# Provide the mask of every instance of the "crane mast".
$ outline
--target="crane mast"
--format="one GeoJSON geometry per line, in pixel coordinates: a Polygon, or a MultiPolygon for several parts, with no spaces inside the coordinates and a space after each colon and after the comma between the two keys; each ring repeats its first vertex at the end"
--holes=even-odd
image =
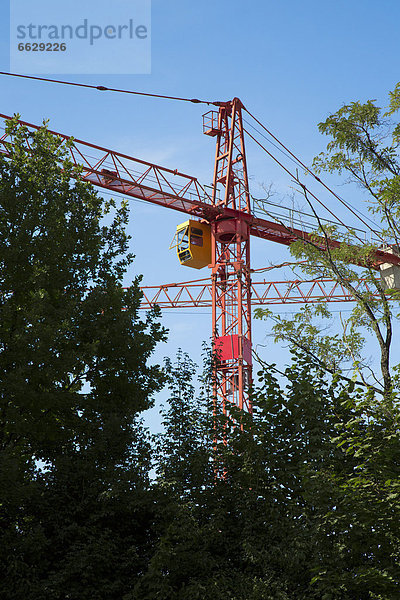
{"type": "Polygon", "coordinates": [[[242,102],[236,98],[220,107],[218,111],[211,111],[203,117],[204,134],[216,137],[216,149],[212,197],[212,204],[217,207],[231,208],[233,212],[232,216],[218,215],[211,220],[211,270],[212,292],[212,324],[213,346],[215,354],[214,369],[214,401],[224,414],[229,414],[229,405],[232,404],[251,413],[251,402],[249,391],[252,379],[251,324],[250,230],[251,212],[242,116],[242,102]]]}

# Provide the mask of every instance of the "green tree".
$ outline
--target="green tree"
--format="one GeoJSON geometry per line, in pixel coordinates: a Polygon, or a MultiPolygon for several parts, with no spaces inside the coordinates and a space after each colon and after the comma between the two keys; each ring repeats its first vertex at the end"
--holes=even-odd
{"type": "Polygon", "coordinates": [[[180,352],[175,363],[168,361],[170,396],[164,415],[165,432],[159,436],[157,451],[157,478],[152,485],[157,504],[156,540],[145,570],[127,600],[208,598],[242,600],[349,600],[395,599],[399,591],[399,486],[398,479],[400,440],[398,407],[366,398],[362,388],[335,378],[330,382],[324,369],[305,353],[295,350],[291,366],[281,373],[274,365],[263,365],[253,397],[254,411],[252,416],[231,409],[231,416],[243,426],[227,427],[223,417],[210,422],[207,403],[197,401],[193,382],[194,364],[180,352]],[[215,467],[215,439],[223,440],[216,453],[224,466],[224,476],[219,466],[215,467]]]}
{"type": "Polygon", "coordinates": [[[214,486],[213,449],[213,424],[208,395],[203,393],[198,398],[195,379],[197,367],[188,355],[179,350],[175,361],[165,358],[165,368],[169,393],[168,402],[162,411],[164,431],[155,438],[155,466],[156,476],[153,486],[157,499],[158,509],[158,527],[159,539],[144,575],[129,598],[136,599],[158,598],[169,599],[207,597],[207,582],[214,569],[212,558],[205,540],[203,524],[211,519],[205,515],[209,509],[209,497],[214,486]]]}
{"type": "Polygon", "coordinates": [[[331,422],[328,440],[332,451],[315,471],[305,472],[304,481],[307,512],[311,509],[315,532],[313,536],[316,552],[311,562],[314,588],[321,598],[393,599],[399,596],[399,449],[399,363],[393,349],[397,324],[399,292],[394,283],[381,280],[373,258],[378,249],[399,253],[399,191],[400,163],[398,152],[400,125],[392,120],[400,105],[400,85],[390,95],[389,109],[381,109],[375,101],[353,102],[344,106],[319,125],[320,132],[331,137],[326,150],[314,160],[314,170],[344,175],[349,183],[359,186],[366,194],[370,211],[378,224],[375,243],[361,243],[354,231],[340,232],[336,226],[327,226],[313,208],[306,188],[298,177],[299,189],[313,211],[319,226],[309,240],[298,239],[290,248],[294,256],[307,261],[301,268],[308,276],[333,278],[344,287],[356,302],[349,318],[341,319],[342,331],[326,334],[326,325],[333,319],[326,305],[302,308],[291,320],[275,317],[267,311],[258,311],[259,318],[273,318],[276,341],[288,341],[290,346],[307,355],[313,366],[324,371],[332,389],[332,402],[327,405],[327,417],[331,422]],[[378,349],[372,362],[368,358],[371,339],[378,349]],[[360,278],[365,279],[374,295],[359,286],[360,278]],[[339,247],[329,244],[329,238],[343,242],[339,247]]]}
{"type": "MultiPolygon", "coordinates": [[[[400,124],[393,119],[399,108],[400,85],[390,95],[389,108],[381,109],[375,101],[355,102],[345,105],[319,125],[319,130],[330,138],[327,149],[314,159],[314,171],[319,174],[323,172],[334,173],[345,177],[347,183],[355,185],[364,191],[369,210],[377,224],[373,242],[363,242],[354,230],[340,231],[337,226],[324,224],[313,207],[304,184],[298,179],[299,189],[313,211],[319,226],[309,240],[300,239],[290,247],[294,256],[307,261],[301,268],[308,276],[332,278],[342,285],[355,300],[355,307],[350,317],[342,321],[342,332],[329,336],[323,333],[327,322],[332,317],[326,307],[318,307],[316,315],[308,307],[299,313],[293,321],[275,319],[276,339],[286,339],[311,355],[328,372],[352,379],[376,394],[388,397],[399,390],[398,361],[392,352],[399,296],[391,268],[383,272],[390,277],[383,282],[372,253],[382,248],[390,252],[400,253],[399,217],[400,161],[398,150],[400,138],[400,124]],[[377,367],[369,362],[365,349],[365,342],[369,339],[374,340],[378,352],[377,367]],[[358,284],[360,279],[366,280],[374,295],[358,284]],[[329,244],[329,238],[341,241],[340,248],[329,244]]],[[[267,312],[260,310],[258,316],[267,316],[267,312]]]]}
{"type": "Polygon", "coordinates": [[[399,558],[400,536],[399,520],[400,514],[399,475],[400,465],[399,406],[367,398],[360,387],[348,396],[342,394],[341,410],[336,412],[334,418],[335,435],[331,439],[332,447],[339,451],[338,459],[322,466],[308,481],[309,493],[318,508],[316,519],[318,532],[315,541],[317,559],[314,563],[314,584],[321,592],[332,598],[382,599],[393,600],[400,595],[400,565],[399,558]]]}
{"type": "Polygon", "coordinates": [[[164,432],[158,436],[157,445],[157,474],[162,485],[167,485],[174,489],[178,497],[184,497],[189,491],[192,496],[196,488],[201,488],[213,481],[212,461],[210,457],[212,450],[212,409],[208,402],[208,398],[202,395],[198,398],[194,379],[197,373],[197,366],[186,353],[179,350],[174,364],[170,358],[165,359],[165,369],[169,391],[168,406],[162,410],[164,432]]]}
{"type": "Polygon", "coordinates": [[[289,589],[296,583],[301,583],[298,594],[325,600],[365,600],[375,598],[395,599],[399,593],[400,568],[398,553],[400,540],[399,519],[399,407],[365,397],[364,388],[345,384],[338,378],[329,383],[323,368],[315,364],[309,356],[296,350],[295,362],[284,372],[290,383],[285,392],[271,373],[271,365],[262,369],[258,401],[264,408],[266,419],[264,427],[267,436],[262,444],[270,450],[266,465],[276,482],[277,505],[282,511],[279,519],[289,535],[286,543],[288,552],[282,565],[286,572],[289,589]],[[294,557],[298,568],[287,570],[288,557],[294,557]]]}
{"type": "Polygon", "coordinates": [[[6,145],[8,156],[0,154],[0,487],[1,559],[0,595],[11,600],[57,598],[85,599],[119,598],[134,585],[135,577],[144,567],[151,538],[152,500],[148,493],[150,447],[138,415],[153,404],[152,396],[162,385],[163,377],[160,367],[147,364],[156,343],[166,336],[153,310],[143,320],[139,317],[140,291],[138,278],[127,291],[122,289],[122,279],[132,261],[125,229],[128,216],[127,204],[106,206],[91,186],[80,178],[80,171],[70,162],[64,141],[51,135],[45,126],[32,134],[14,120],[6,127],[12,141],[6,145]]]}
{"type": "Polygon", "coordinates": [[[292,600],[319,598],[316,586],[312,586],[316,525],[306,501],[306,466],[315,471],[333,452],[329,439],[334,427],[325,409],[330,400],[330,392],[320,372],[313,376],[315,370],[308,360],[299,360],[287,373],[289,383],[287,392],[282,391],[276,379],[267,371],[261,372],[262,382],[254,398],[254,415],[250,416],[231,408],[231,415],[239,426],[228,426],[223,415],[207,419],[207,405],[197,401],[193,383],[194,367],[188,357],[180,353],[175,364],[168,361],[171,387],[168,407],[164,412],[165,431],[159,439],[158,478],[155,484],[158,494],[160,537],[146,572],[129,598],[133,600],[146,600],[151,598],[176,599],[231,598],[237,600],[292,600]],[[215,439],[220,440],[216,454],[215,439]]]}

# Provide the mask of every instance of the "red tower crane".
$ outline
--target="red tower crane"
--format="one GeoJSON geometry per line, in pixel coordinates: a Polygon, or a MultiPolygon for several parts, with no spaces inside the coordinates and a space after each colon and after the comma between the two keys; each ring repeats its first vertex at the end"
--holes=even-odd
{"type": "MultiPolygon", "coordinates": [[[[231,101],[218,103],[219,110],[204,114],[204,133],[217,139],[212,194],[208,193],[194,177],[74,138],[73,144],[65,146],[72,161],[81,167],[81,177],[95,185],[131,197],[179,211],[209,227],[211,239],[211,284],[204,281],[165,285],[154,288],[143,288],[144,295],[143,308],[157,303],[161,306],[211,306],[213,344],[217,357],[214,368],[214,400],[226,414],[231,403],[242,409],[252,412],[249,391],[252,375],[251,305],[258,304],[292,302],[308,302],[324,299],[330,301],[351,300],[343,287],[331,280],[304,282],[251,282],[250,243],[251,236],[273,241],[289,246],[298,239],[311,240],[309,232],[255,216],[251,209],[242,113],[244,107],[237,97],[231,101]]],[[[390,251],[376,250],[373,255],[372,266],[378,269],[380,264],[400,265],[400,257],[390,251]]],[[[0,138],[0,151],[7,156],[13,140],[5,132],[0,138]]],[[[340,246],[342,242],[332,239],[321,241],[321,249],[340,246]]],[[[70,140],[69,136],[49,130],[63,141],[70,140]]],[[[22,121],[18,121],[31,130],[38,130],[38,126],[22,121]]],[[[0,114],[6,122],[13,117],[0,114]]],[[[359,286],[367,286],[367,282],[360,281],[359,286]]]]}

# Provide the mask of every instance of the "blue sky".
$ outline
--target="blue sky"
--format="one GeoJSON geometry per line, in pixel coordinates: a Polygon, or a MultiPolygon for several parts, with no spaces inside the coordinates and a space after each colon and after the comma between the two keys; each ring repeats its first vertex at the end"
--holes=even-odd
{"type": "MultiPolygon", "coordinates": [[[[325,141],[317,131],[317,123],[350,100],[376,98],[383,104],[399,78],[399,47],[400,5],[392,0],[340,0],[330,1],[260,0],[220,2],[210,1],[152,0],[152,69],[150,75],[64,75],[59,77],[79,82],[151,92],[216,100],[226,100],[236,96],[307,164],[324,148],[325,141]]],[[[82,139],[195,175],[204,183],[211,182],[214,156],[214,140],[203,135],[201,125],[202,106],[73,88],[0,76],[1,113],[20,112],[22,119],[35,123],[49,118],[51,128],[82,139]]],[[[185,219],[172,211],[133,202],[130,229],[133,249],[136,255],[135,272],[142,273],[147,285],[204,277],[208,274],[180,267],[173,252],[168,250],[176,225],[185,219]]],[[[203,339],[208,339],[211,327],[209,314],[195,310],[165,314],[165,323],[171,330],[169,344],[158,349],[157,358],[173,354],[179,345],[198,361],[203,339]]],[[[248,161],[254,196],[262,195],[260,184],[272,182],[281,195],[290,191],[290,180],[248,143],[248,161]]],[[[256,240],[253,246],[254,268],[289,259],[287,249],[256,240]]],[[[9,71],[9,6],[3,2],[0,8],[0,71],[9,71]]],[[[269,344],[264,357],[284,358],[285,354],[266,340],[263,323],[254,322],[255,343],[269,344]]],[[[83,16],[93,2],[79,1],[83,16]]],[[[339,210],[332,198],[325,197],[334,210],[339,210]]],[[[361,206],[362,199],[345,197],[361,206]]],[[[103,0],[97,0],[98,7],[110,5],[103,0]]],[[[340,194],[347,195],[346,188],[339,187],[340,194]]]]}

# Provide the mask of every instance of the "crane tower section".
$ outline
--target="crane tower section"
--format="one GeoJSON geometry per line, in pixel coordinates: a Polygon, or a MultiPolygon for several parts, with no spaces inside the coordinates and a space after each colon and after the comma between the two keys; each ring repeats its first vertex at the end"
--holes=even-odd
{"type": "Polygon", "coordinates": [[[216,111],[211,111],[203,116],[203,128],[205,134],[216,138],[216,149],[212,198],[212,204],[219,208],[230,209],[229,215],[224,211],[211,219],[212,316],[213,343],[216,360],[214,371],[214,396],[216,404],[225,414],[229,414],[230,403],[251,413],[250,389],[252,378],[251,326],[250,231],[250,225],[252,220],[242,118],[242,102],[236,98],[229,102],[225,103],[216,111]]]}

